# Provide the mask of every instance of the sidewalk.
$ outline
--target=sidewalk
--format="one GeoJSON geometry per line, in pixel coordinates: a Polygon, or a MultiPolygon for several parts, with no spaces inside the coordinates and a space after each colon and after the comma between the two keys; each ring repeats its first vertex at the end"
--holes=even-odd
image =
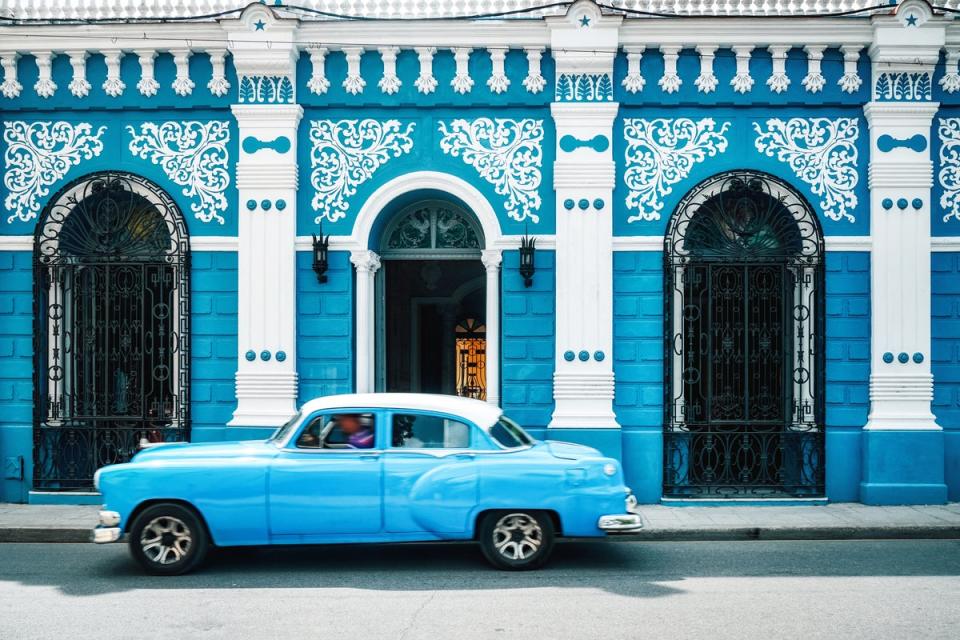
{"type": "MultiPolygon", "coordinates": [[[[640,533],[616,537],[625,540],[728,540],[777,539],[818,540],[831,539],[960,538],[960,502],[945,505],[876,507],[852,503],[817,506],[684,506],[641,505],[636,509],[644,519],[645,529],[640,533]]],[[[57,506],[0,504],[0,542],[88,542],[91,528],[96,524],[98,506],[57,506]]]]}

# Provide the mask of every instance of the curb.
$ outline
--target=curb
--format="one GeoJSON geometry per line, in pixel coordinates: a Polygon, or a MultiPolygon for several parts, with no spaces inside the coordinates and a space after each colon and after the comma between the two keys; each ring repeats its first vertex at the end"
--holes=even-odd
{"type": "MultiPolygon", "coordinates": [[[[954,525],[938,526],[852,527],[757,527],[678,529],[647,529],[637,533],[612,535],[607,539],[617,542],[693,541],[810,540],[889,540],[916,539],[960,539],[960,526],[954,525]]],[[[0,528],[0,543],[89,543],[92,528],[20,528],[0,528]]],[[[567,540],[596,541],[598,538],[568,538],[567,540]]]]}

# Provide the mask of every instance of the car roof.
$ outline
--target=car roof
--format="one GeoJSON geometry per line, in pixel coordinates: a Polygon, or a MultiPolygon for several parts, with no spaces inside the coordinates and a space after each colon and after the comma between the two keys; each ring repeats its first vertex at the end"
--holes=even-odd
{"type": "Polygon", "coordinates": [[[325,396],[308,401],[300,408],[303,414],[332,409],[346,408],[357,409],[367,408],[374,409],[399,409],[442,412],[462,417],[483,428],[491,427],[502,416],[502,409],[492,404],[478,400],[449,395],[408,393],[367,393],[363,394],[345,394],[325,396]]]}

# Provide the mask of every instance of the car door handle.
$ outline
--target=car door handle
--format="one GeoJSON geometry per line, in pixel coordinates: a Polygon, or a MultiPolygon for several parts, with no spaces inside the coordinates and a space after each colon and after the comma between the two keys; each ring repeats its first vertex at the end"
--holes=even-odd
{"type": "Polygon", "coordinates": [[[380,454],[365,454],[360,456],[361,461],[362,460],[376,460],[380,458],[380,454]]]}
{"type": "Polygon", "coordinates": [[[471,453],[459,453],[454,455],[456,459],[465,460],[471,460],[475,458],[475,454],[471,453]]]}

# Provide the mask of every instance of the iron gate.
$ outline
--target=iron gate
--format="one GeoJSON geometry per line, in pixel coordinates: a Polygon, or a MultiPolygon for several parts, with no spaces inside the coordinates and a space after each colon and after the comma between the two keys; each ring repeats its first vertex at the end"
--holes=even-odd
{"type": "Polygon", "coordinates": [[[106,172],[84,177],[68,185],[52,199],[37,229],[34,248],[35,358],[34,488],[45,490],[90,489],[95,471],[105,465],[127,461],[136,451],[140,441],[178,441],[188,438],[189,351],[188,238],[181,215],[170,198],[152,183],[128,173],[106,172]]]}
{"type": "Polygon", "coordinates": [[[664,495],[689,498],[819,496],[824,494],[823,325],[823,241],[818,221],[806,201],[773,176],[751,171],[736,171],[707,179],[682,200],[667,230],[665,249],[665,358],[664,495]]]}

